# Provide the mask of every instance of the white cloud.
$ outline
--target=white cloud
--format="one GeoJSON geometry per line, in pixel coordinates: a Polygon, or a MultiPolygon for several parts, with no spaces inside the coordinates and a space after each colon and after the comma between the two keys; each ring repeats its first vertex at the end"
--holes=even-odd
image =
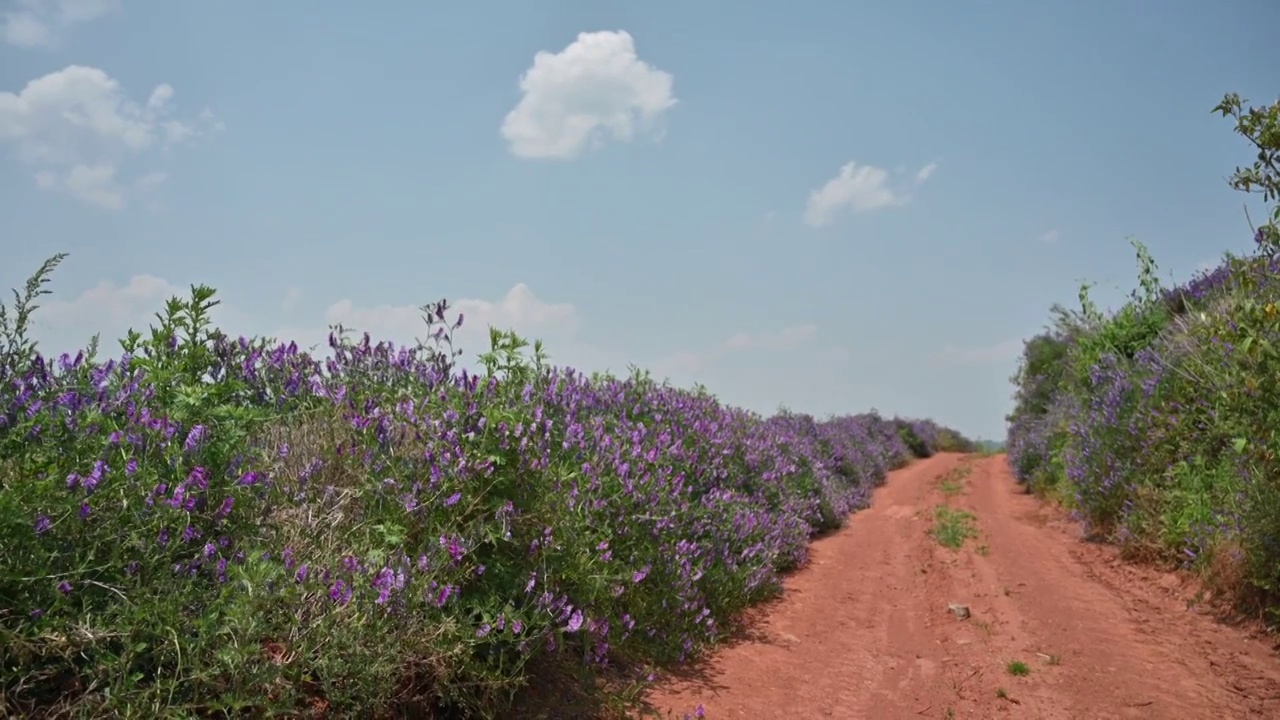
{"type": "Polygon", "coordinates": [[[679,351],[659,359],[654,368],[654,373],[660,377],[671,375],[692,375],[705,367],[710,357],[707,353],[701,353],[690,351],[679,351]]]}
{"type": "Polygon", "coordinates": [[[110,209],[125,207],[131,186],[136,182],[151,187],[164,180],[164,173],[152,171],[135,180],[121,178],[121,164],[220,128],[210,113],[203,113],[195,123],[169,117],[173,88],[165,83],[154,88],[144,105],[130,100],[118,82],[98,68],[73,65],[30,81],[20,92],[0,92],[0,143],[10,143],[19,160],[31,168],[38,188],[63,191],[90,205],[110,209]]]}
{"type": "Polygon", "coordinates": [[[861,213],[889,206],[905,204],[909,199],[906,195],[896,192],[887,185],[888,175],[886,170],[868,165],[859,166],[851,161],[843,166],[837,175],[820,188],[811,192],[803,217],[805,223],[816,228],[830,225],[843,212],[861,213]]]}
{"type": "MultiPolygon", "coordinates": [[[[808,324],[733,335],[705,350],[678,352],[646,359],[596,345],[578,336],[581,322],[578,310],[572,303],[545,301],[520,282],[496,300],[465,298],[453,302],[448,317],[451,322],[462,312],[465,324],[454,336],[454,346],[461,349],[468,364],[489,347],[489,325],[513,331],[530,342],[541,338],[552,363],[584,370],[624,373],[633,361],[650,368],[660,377],[673,376],[688,383],[725,357],[744,352],[785,352],[810,342],[817,334],[816,326],[808,324]]],[[[123,284],[105,280],[67,299],[49,298],[35,315],[35,336],[44,352],[53,354],[80,349],[94,333],[101,333],[104,349],[113,354],[119,350],[116,342],[130,327],[145,333],[171,296],[188,297],[189,289],[154,275],[135,275],[123,284]]],[[[295,313],[303,296],[299,289],[284,292],[278,314],[271,318],[236,305],[233,298],[223,297],[213,312],[214,322],[231,336],[265,334],[325,351],[329,326],[339,324],[356,333],[368,332],[374,340],[409,345],[429,334],[417,304],[362,306],[347,298],[320,309],[295,313]]],[[[816,357],[828,358],[821,349],[816,357]]]]}
{"type": "Polygon", "coordinates": [[[1216,258],[1214,259],[1207,259],[1198,263],[1195,268],[1195,272],[1204,273],[1214,270],[1224,263],[1223,258],[1216,258]]]}
{"type": "Polygon", "coordinates": [[[52,34],[48,26],[31,13],[25,12],[6,13],[0,23],[0,34],[7,43],[21,47],[36,47],[49,45],[52,41],[52,34]]]}
{"type": "Polygon", "coordinates": [[[281,306],[284,313],[288,314],[293,312],[297,307],[303,295],[301,288],[291,287],[287,291],[281,306]]]}
{"type": "MultiPolygon", "coordinates": [[[[66,190],[72,195],[89,204],[106,209],[118,210],[125,206],[124,191],[116,179],[116,169],[110,164],[99,164],[94,166],[77,165],[72,168],[61,181],[66,190]]],[[[57,185],[56,178],[53,185],[57,185]]]]}
{"type": "Polygon", "coordinates": [[[161,309],[163,302],[174,295],[184,295],[186,291],[161,278],[145,274],[133,276],[126,285],[120,286],[105,280],[81,293],[71,300],[52,299],[42,303],[41,314],[54,323],[74,322],[83,318],[108,326],[137,321],[161,309]]]}
{"type": "MultiPolygon", "coordinates": [[[[513,330],[526,339],[569,340],[575,337],[579,326],[578,310],[570,303],[548,303],[537,297],[527,285],[518,282],[499,300],[463,299],[451,302],[451,309],[447,317],[451,321],[461,313],[465,321],[454,339],[468,354],[488,350],[488,326],[513,330]]],[[[345,327],[362,332],[369,332],[372,337],[408,345],[428,335],[419,305],[384,305],[362,309],[348,298],[331,305],[325,312],[325,325],[341,324],[345,327]]]]}
{"type": "Polygon", "coordinates": [[[697,372],[728,354],[752,350],[777,351],[792,349],[813,339],[817,333],[817,326],[810,324],[806,324],[773,331],[765,331],[758,333],[739,332],[713,347],[702,351],[685,351],[674,353],[659,359],[655,365],[655,370],[660,374],[673,373],[688,374],[697,372]]]}
{"type": "Polygon", "coordinates": [[[1023,340],[1018,338],[1003,341],[989,346],[969,347],[962,347],[951,345],[945,346],[935,358],[935,364],[956,365],[986,365],[1006,363],[1015,359],[1021,354],[1024,346],[1023,340]]]}
{"type": "Polygon", "coordinates": [[[673,77],[637,58],[633,37],[626,31],[579,33],[576,40],[558,53],[540,51],[535,55],[533,64],[520,79],[522,98],[505,118],[500,131],[514,155],[524,158],[573,159],[590,147],[602,144],[607,136],[624,142],[655,129],[663,114],[677,103],[672,93],[673,77]]]}
{"type": "MultiPolygon", "coordinates": [[[[590,372],[603,370],[625,375],[630,364],[652,369],[656,376],[686,385],[699,381],[724,383],[724,376],[711,363],[741,352],[779,352],[804,347],[798,358],[814,371],[801,372],[804,382],[812,385],[813,373],[841,373],[850,356],[842,349],[805,347],[817,334],[814,325],[802,325],[734,335],[718,343],[709,351],[672,353],[664,357],[647,357],[595,345],[579,336],[580,320],[578,309],[570,303],[545,301],[524,284],[518,284],[495,300],[468,298],[455,302],[450,320],[460,311],[467,316],[463,328],[455,337],[455,346],[464,350],[463,362],[474,367],[476,355],[488,349],[488,324],[515,331],[527,339],[545,338],[551,363],[590,372]]],[[[170,297],[188,297],[188,287],[145,273],[121,283],[108,280],[60,299],[61,289],[36,312],[34,334],[42,351],[51,356],[83,348],[92,334],[100,333],[104,355],[118,355],[118,340],[131,327],[145,334],[170,297]]],[[[234,297],[221,296],[222,304],[213,310],[213,321],[228,335],[268,335],[325,353],[329,323],[340,323],[355,331],[368,332],[375,339],[410,345],[427,330],[415,305],[363,306],[346,299],[324,306],[299,307],[289,318],[282,309],[303,299],[300,291],[281,291],[279,309],[275,313],[237,303],[234,297]]],[[[786,369],[777,380],[783,384],[796,381],[794,372],[786,369]]],[[[757,410],[771,410],[776,396],[771,392],[766,406],[757,410]]],[[[738,389],[749,398],[751,381],[738,389]]]]}
{"type": "Polygon", "coordinates": [[[108,354],[113,354],[119,349],[116,343],[131,327],[145,334],[148,326],[154,322],[154,313],[163,310],[165,301],[176,295],[185,296],[188,291],[154,275],[134,275],[124,286],[105,280],[68,299],[61,299],[57,294],[42,301],[33,318],[34,335],[46,355],[72,351],[84,347],[91,336],[100,332],[102,349],[108,354]]]}
{"type": "Polygon", "coordinates": [[[1055,243],[1060,239],[1060,235],[1059,231],[1055,229],[1051,229],[1040,235],[1039,240],[1045,243],[1055,243]]]}
{"type": "MultiPolygon", "coordinates": [[[[65,300],[55,296],[43,302],[35,317],[38,339],[56,353],[82,346],[93,333],[101,332],[105,341],[112,343],[131,327],[144,332],[171,296],[187,297],[190,290],[153,275],[135,275],[122,285],[105,280],[65,300]]],[[[411,344],[428,334],[418,305],[388,305],[363,307],[346,298],[303,320],[302,327],[281,328],[279,321],[261,317],[260,313],[246,313],[225,297],[215,311],[214,319],[231,335],[267,333],[308,346],[325,343],[329,325],[340,324],[350,330],[369,333],[376,340],[389,340],[399,344],[411,344]]],[[[564,343],[575,344],[579,325],[578,311],[573,304],[545,302],[526,285],[519,282],[498,300],[462,299],[452,303],[447,319],[454,320],[460,312],[465,316],[464,326],[455,336],[455,342],[470,356],[488,349],[488,326],[511,329],[527,339],[547,339],[554,353],[564,343]]],[[[303,295],[298,288],[284,292],[281,317],[297,306],[303,295]]]]}
{"type": "Polygon", "coordinates": [[[139,188],[149,188],[164,183],[167,179],[167,173],[158,171],[148,173],[142,176],[135,181],[135,186],[139,188]]]}
{"type": "Polygon", "coordinates": [[[60,33],[73,25],[89,22],[119,9],[118,0],[15,0],[13,9],[0,13],[0,38],[12,45],[26,48],[49,47],[54,45],[60,33]]]}
{"type": "Polygon", "coordinates": [[[58,21],[65,23],[87,22],[119,9],[119,2],[115,0],[55,0],[51,3],[47,0],[22,0],[28,5],[34,5],[53,6],[58,21]]]}
{"type": "Polygon", "coordinates": [[[932,162],[922,167],[917,173],[915,178],[918,185],[926,181],[936,172],[938,165],[936,162],[932,162]]]}
{"type": "Polygon", "coordinates": [[[486,329],[489,324],[535,335],[549,332],[555,335],[575,336],[580,325],[576,307],[568,303],[547,303],[537,297],[527,285],[519,282],[509,290],[502,300],[495,302],[472,299],[463,299],[454,304],[454,311],[466,314],[472,324],[486,329]]]}
{"type": "Polygon", "coordinates": [[[753,334],[740,332],[729,338],[725,343],[725,348],[731,350],[766,349],[786,349],[807,341],[815,336],[817,332],[817,326],[810,324],[787,328],[773,332],[765,332],[753,334]]]}

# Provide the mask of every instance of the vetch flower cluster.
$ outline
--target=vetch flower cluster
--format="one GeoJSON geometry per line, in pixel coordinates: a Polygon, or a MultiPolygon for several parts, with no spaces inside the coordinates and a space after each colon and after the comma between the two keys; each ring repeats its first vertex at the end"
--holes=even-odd
{"type": "Polygon", "coordinates": [[[409,348],[333,333],[324,357],[264,338],[229,338],[207,324],[213,291],[197,286],[189,300],[173,300],[149,339],[131,333],[118,357],[100,360],[92,350],[50,361],[35,353],[0,367],[0,519],[9,530],[0,564],[0,595],[14,611],[0,614],[0,624],[24,657],[67,658],[32,675],[30,666],[6,664],[1,695],[21,713],[58,694],[63,678],[111,666],[113,675],[82,678],[83,707],[202,706],[233,696],[247,707],[299,707],[321,695],[334,711],[367,715],[422,701],[476,710],[501,708],[535,676],[646,677],[655,664],[684,661],[720,637],[720,628],[747,605],[781,590],[781,573],[804,563],[811,535],[843,524],[893,467],[934,450],[945,430],[925,421],[893,421],[872,413],[823,420],[788,412],[769,418],[725,405],[706,392],[677,389],[645,376],[601,377],[550,366],[513,334],[496,332],[479,368],[458,367],[444,301],[424,309],[436,342],[409,348]]]}

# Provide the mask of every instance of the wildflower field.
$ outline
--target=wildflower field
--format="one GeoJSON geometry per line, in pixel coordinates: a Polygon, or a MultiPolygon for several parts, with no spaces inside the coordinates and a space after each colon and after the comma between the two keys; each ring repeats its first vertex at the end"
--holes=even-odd
{"type": "Polygon", "coordinates": [[[1137,242],[1141,286],[1126,305],[1111,313],[1100,313],[1082,287],[1080,310],[1055,309],[1053,326],[1025,344],[1008,438],[1009,460],[1018,479],[1037,490],[1056,495],[1075,510],[1093,535],[1121,544],[1132,556],[1184,565],[1202,574],[1211,589],[1240,608],[1280,621],[1280,442],[1280,178],[1280,104],[1249,108],[1238,96],[1228,95],[1215,111],[1235,121],[1236,129],[1257,151],[1255,164],[1237,170],[1230,183],[1237,189],[1261,194],[1269,216],[1253,230],[1257,251],[1242,257],[1227,256],[1218,267],[1198,274],[1187,283],[1169,289],[1161,285],[1153,258],[1137,242]]]}
{"type": "Polygon", "coordinates": [[[305,716],[508,716],[511,708],[559,692],[614,711],[628,706],[655,669],[687,660],[718,638],[740,610],[779,591],[781,573],[803,563],[813,534],[841,526],[891,468],[939,449],[969,450],[965,437],[927,421],[890,420],[873,413],[821,420],[790,412],[768,418],[723,405],[705,391],[672,388],[638,372],[624,379],[549,367],[538,346],[496,329],[475,373],[463,368],[449,338],[461,322],[443,301],[423,309],[432,340],[408,349],[333,332],[327,349],[307,353],[290,342],[228,337],[209,324],[214,291],[196,286],[188,299],[172,299],[147,334],[131,333],[111,353],[91,345],[76,356],[42,357],[28,337],[31,317],[59,255],[41,267],[0,318],[0,714],[38,717],[305,716]]]}

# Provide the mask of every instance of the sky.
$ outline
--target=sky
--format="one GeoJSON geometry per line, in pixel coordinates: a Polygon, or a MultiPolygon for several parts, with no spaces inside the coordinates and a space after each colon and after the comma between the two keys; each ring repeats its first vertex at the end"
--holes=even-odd
{"type": "Polygon", "coordinates": [[[218,289],[223,330],[319,343],[333,322],[406,344],[422,334],[418,306],[446,297],[467,317],[457,342],[469,356],[485,350],[489,324],[544,340],[552,362],[591,371],[640,366],[679,385],[702,384],[727,402],[770,414],[780,406],[821,416],[864,411],[935,419],[979,438],[1002,438],[1021,341],[1044,328],[1053,302],[1074,303],[1080,281],[1095,281],[1103,306],[1117,304],[1137,278],[1130,237],[1149,245],[1165,277],[1179,280],[1250,243],[1243,195],[1228,188],[1225,177],[1252,158],[1247,145],[1211,108],[1230,90],[1261,104],[1280,98],[1280,4],[1270,0],[981,1],[628,3],[597,0],[487,3],[145,2],[138,0],[0,0],[0,288],[17,287],[48,255],[68,251],[36,318],[36,337],[50,354],[147,326],[166,299],[199,282],[218,289]]]}

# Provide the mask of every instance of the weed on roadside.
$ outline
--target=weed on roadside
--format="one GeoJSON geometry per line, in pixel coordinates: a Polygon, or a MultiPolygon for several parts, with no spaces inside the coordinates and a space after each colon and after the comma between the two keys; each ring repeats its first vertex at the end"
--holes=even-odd
{"type": "Polygon", "coordinates": [[[965,490],[964,480],[971,472],[973,467],[968,457],[963,462],[950,470],[946,473],[939,476],[939,490],[946,495],[951,496],[961,493],[965,490]]]}
{"type": "Polygon", "coordinates": [[[1054,305],[1050,329],[1026,341],[1014,383],[1017,388],[1007,436],[1008,462],[1018,480],[1038,495],[1067,506],[1091,537],[1121,545],[1126,558],[1179,565],[1197,574],[1222,599],[1247,614],[1280,624],[1280,544],[1275,543],[1275,529],[1280,523],[1280,453],[1274,451],[1280,439],[1280,351],[1280,100],[1256,106],[1230,92],[1211,110],[1233,123],[1235,133],[1257,149],[1251,166],[1237,167],[1226,183],[1236,190],[1261,196],[1265,216],[1245,218],[1255,247],[1242,255],[1227,254],[1176,286],[1165,287],[1155,260],[1144,244],[1133,241],[1138,267],[1137,286],[1121,307],[1105,312],[1090,295],[1091,283],[1080,286],[1077,308],[1054,305]]]}
{"type": "Polygon", "coordinates": [[[1020,705],[1021,701],[1011,696],[1005,688],[999,687],[996,691],[996,697],[1011,703],[1020,705]]]}
{"type": "Polygon", "coordinates": [[[931,531],[934,538],[943,546],[956,551],[961,548],[966,540],[976,537],[976,530],[973,525],[976,516],[966,511],[958,510],[945,506],[939,506],[935,512],[935,524],[931,531]]]}

